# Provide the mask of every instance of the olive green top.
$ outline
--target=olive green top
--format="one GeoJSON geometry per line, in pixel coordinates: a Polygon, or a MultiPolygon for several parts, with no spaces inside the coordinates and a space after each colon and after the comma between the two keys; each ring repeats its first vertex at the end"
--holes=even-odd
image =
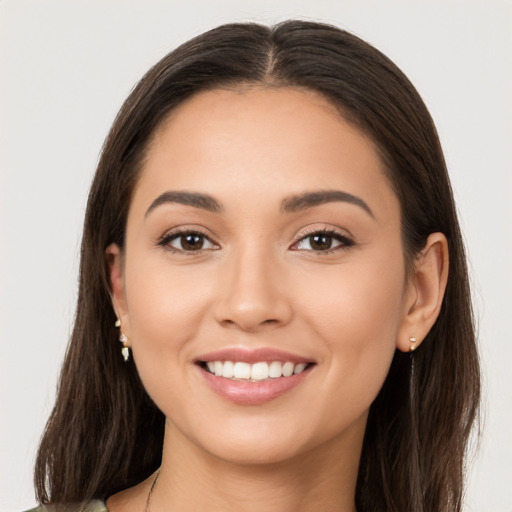
{"type": "MultiPolygon", "coordinates": [[[[71,512],[108,512],[105,502],[101,500],[93,500],[86,504],[71,505],[65,510],[71,512]]],[[[43,505],[27,511],[25,512],[52,512],[54,509],[54,507],[50,505],[43,505]]]]}

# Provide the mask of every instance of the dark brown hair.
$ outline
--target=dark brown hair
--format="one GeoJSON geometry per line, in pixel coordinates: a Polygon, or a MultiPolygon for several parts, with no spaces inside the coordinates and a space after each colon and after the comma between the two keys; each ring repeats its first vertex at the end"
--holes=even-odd
{"type": "Polygon", "coordinates": [[[382,389],[371,407],[363,447],[356,493],[358,511],[434,512],[461,511],[465,455],[468,437],[478,410],[480,381],[465,255],[446,167],[435,126],[421,98],[403,73],[382,53],[350,33],[325,24],[291,20],[269,28],[256,24],[229,24],[213,29],[187,42],[161,60],[142,79],[125,102],[108,135],[89,196],[82,241],[79,292],[75,323],[58,387],[57,399],[39,449],[35,472],[36,493],[40,502],[68,503],[106,497],[143,480],[161,464],[164,418],[145,392],[132,362],[124,365],[120,356],[104,251],[111,242],[123,246],[128,207],[152,134],[173,108],[197,92],[218,87],[237,87],[254,84],[281,87],[300,87],[320,93],[339,109],[342,116],[375,141],[401,205],[404,252],[409,263],[423,247],[429,234],[440,231],[447,236],[450,256],[450,274],[440,316],[415,355],[415,372],[410,378],[409,356],[397,351],[382,389]]]}

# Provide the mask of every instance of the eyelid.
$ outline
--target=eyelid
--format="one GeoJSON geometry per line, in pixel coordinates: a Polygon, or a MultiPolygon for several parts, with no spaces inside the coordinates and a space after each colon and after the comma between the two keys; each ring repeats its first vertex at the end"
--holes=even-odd
{"type": "Polygon", "coordinates": [[[355,245],[355,241],[351,235],[337,228],[326,226],[322,228],[310,228],[297,234],[292,244],[291,248],[292,250],[301,251],[319,254],[323,254],[332,253],[339,250],[347,249],[355,245]],[[310,249],[311,250],[303,249],[293,249],[293,247],[297,245],[305,239],[317,234],[320,235],[325,235],[331,237],[341,243],[339,245],[331,249],[323,250],[325,251],[310,249]]]}
{"type": "Polygon", "coordinates": [[[208,251],[217,250],[220,248],[219,244],[214,241],[211,236],[205,233],[202,229],[195,227],[177,227],[165,232],[156,242],[156,245],[161,246],[174,253],[193,255],[208,251]],[[200,236],[207,240],[214,247],[188,251],[170,246],[170,242],[186,234],[195,234],[200,236]]]}

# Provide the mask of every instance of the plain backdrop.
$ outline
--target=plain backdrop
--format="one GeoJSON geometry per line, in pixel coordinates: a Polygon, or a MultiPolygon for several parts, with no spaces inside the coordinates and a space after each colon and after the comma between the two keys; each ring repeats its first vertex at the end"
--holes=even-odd
{"type": "Polygon", "coordinates": [[[33,506],[32,468],[38,441],[53,401],[59,368],[73,320],[81,230],[86,196],[103,140],[123,100],[146,69],[175,46],[202,31],[228,21],[258,21],[270,24],[293,16],[324,21],[346,28],[378,47],[402,68],[422,94],[437,124],[448,164],[469,252],[484,375],[484,419],[480,450],[474,460],[466,500],[466,511],[512,512],[512,370],[512,342],[509,322],[512,315],[512,65],[512,3],[508,1],[369,1],[189,0],[185,2],[129,1],[48,1],[0,0],[0,385],[0,512],[16,512],[33,506]]]}

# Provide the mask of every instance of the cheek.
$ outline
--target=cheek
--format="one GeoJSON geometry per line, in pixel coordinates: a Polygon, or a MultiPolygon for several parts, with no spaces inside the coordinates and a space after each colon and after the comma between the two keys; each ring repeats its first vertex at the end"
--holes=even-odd
{"type": "Polygon", "coordinates": [[[127,291],[130,319],[132,354],[138,373],[146,391],[166,417],[182,421],[189,416],[190,405],[183,397],[193,396],[194,388],[190,380],[190,359],[198,339],[202,323],[207,315],[210,293],[208,286],[214,286],[201,271],[184,268],[172,269],[164,257],[157,261],[151,257],[132,267],[133,272],[127,272],[127,291]]]}
{"type": "Polygon", "coordinates": [[[190,342],[194,340],[204,315],[211,292],[208,286],[213,284],[199,271],[185,270],[183,267],[174,271],[164,258],[150,259],[132,266],[133,270],[127,269],[126,284],[130,321],[132,350],[138,367],[153,365],[160,362],[167,367],[185,362],[187,353],[191,350],[190,342]]]}
{"type": "Polygon", "coordinates": [[[334,268],[327,268],[311,274],[311,279],[303,279],[300,284],[301,290],[294,293],[298,296],[305,297],[303,304],[309,312],[308,318],[320,330],[325,331],[335,349],[337,339],[358,340],[357,346],[361,346],[361,340],[365,339],[369,344],[380,339],[384,341],[389,334],[395,334],[401,318],[405,279],[405,270],[401,260],[395,261],[392,254],[378,257],[371,254],[364,258],[354,257],[347,265],[340,265],[334,268]]]}
{"type": "Polygon", "coordinates": [[[396,347],[397,336],[401,320],[405,273],[403,266],[382,261],[377,265],[367,265],[362,262],[342,267],[324,276],[318,275],[313,289],[310,285],[303,306],[304,316],[315,332],[316,337],[323,340],[324,348],[323,356],[328,364],[328,372],[325,382],[325,393],[321,394],[325,408],[330,404],[344,404],[344,410],[351,409],[354,417],[369,407],[378,393],[387,375],[396,347]]]}

